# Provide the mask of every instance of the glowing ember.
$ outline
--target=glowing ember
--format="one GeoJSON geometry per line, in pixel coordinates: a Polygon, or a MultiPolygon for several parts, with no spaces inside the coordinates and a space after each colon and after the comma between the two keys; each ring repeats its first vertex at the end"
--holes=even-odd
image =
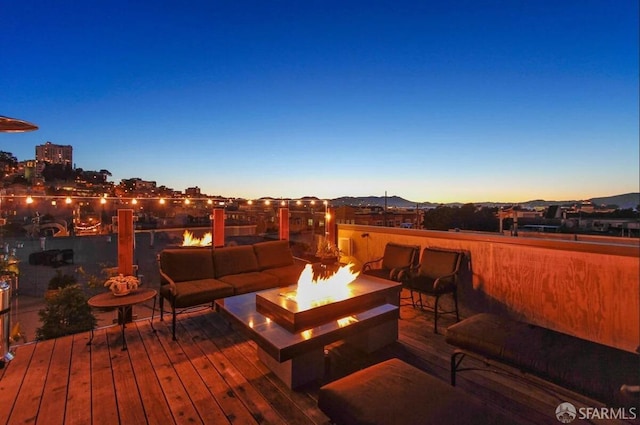
{"type": "Polygon", "coordinates": [[[344,300],[350,297],[351,293],[350,289],[348,285],[355,280],[359,273],[352,270],[354,264],[350,264],[340,267],[333,275],[326,277],[314,277],[313,267],[310,263],[306,265],[298,281],[296,290],[281,294],[288,299],[296,302],[301,309],[306,309],[339,301],[344,300]]]}
{"type": "Polygon", "coordinates": [[[182,246],[210,246],[212,243],[212,235],[210,232],[203,234],[205,235],[201,238],[194,237],[192,233],[185,229],[183,236],[183,241],[182,246]]]}

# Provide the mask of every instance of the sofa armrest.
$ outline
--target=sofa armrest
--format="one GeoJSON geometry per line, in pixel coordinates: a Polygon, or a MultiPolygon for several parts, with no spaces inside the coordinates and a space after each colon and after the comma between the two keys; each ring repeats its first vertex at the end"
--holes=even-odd
{"type": "Polygon", "coordinates": [[[294,260],[294,264],[302,265],[303,266],[307,264],[312,264],[311,262],[305,259],[299,257],[295,257],[294,255],[293,260],[294,260]]]}
{"type": "Polygon", "coordinates": [[[160,259],[160,255],[158,255],[157,258],[159,273],[161,277],[161,286],[163,284],[162,279],[164,279],[170,287],[169,289],[171,294],[174,296],[178,293],[177,292],[176,282],[170,277],[162,270],[162,265],[160,259]]]}

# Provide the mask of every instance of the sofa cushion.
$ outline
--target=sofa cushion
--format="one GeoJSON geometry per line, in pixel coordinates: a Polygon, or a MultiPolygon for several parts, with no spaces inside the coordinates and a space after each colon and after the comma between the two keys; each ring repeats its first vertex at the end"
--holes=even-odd
{"type": "Polygon", "coordinates": [[[292,265],[294,262],[293,255],[289,246],[289,242],[285,240],[281,240],[275,241],[260,242],[253,245],[253,248],[257,258],[259,270],[262,270],[292,265]]]}
{"type": "Polygon", "coordinates": [[[272,268],[263,271],[262,273],[271,275],[275,276],[278,280],[278,286],[286,286],[298,284],[298,280],[304,268],[304,264],[300,263],[296,263],[294,264],[282,267],[272,268]]]}
{"type": "Polygon", "coordinates": [[[235,246],[213,249],[213,259],[215,270],[215,277],[219,278],[223,276],[258,271],[258,262],[252,246],[247,245],[243,246],[235,246]]]}
{"type": "Polygon", "coordinates": [[[483,425],[508,423],[504,417],[484,406],[472,397],[423,371],[398,359],[391,359],[358,371],[321,387],[318,396],[318,407],[337,425],[407,424],[436,425],[474,424],[483,425]]]}
{"type": "MultiPolygon", "coordinates": [[[[234,295],[234,289],[231,285],[215,279],[205,279],[186,281],[176,283],[177,292],[174,302],[174,307],[178,308],[189,307],[214,301],[218,299],[234,295]]],[[[169,285],[162,285],[160,289],[161,295],[165,298],[171,300],[171,295],[169,289],[169,285]]]]}
{"type": "Polygon", "coordinates": [[[209,248],[177,248],[175,249],[164,249],[160,254],[160,264],[163,272],[176,282],[214,278],[214,264],[212,256],[212,250],[209,248]]]}
{"type": "Polygon", "coordinates": [[[265,273],[257,272],[248,272],[239,274],[222,276],[220,280],[230,285],[234,288],[234,294],[236,295],[272,288],[279,286],[277,277],[265,273]]]}

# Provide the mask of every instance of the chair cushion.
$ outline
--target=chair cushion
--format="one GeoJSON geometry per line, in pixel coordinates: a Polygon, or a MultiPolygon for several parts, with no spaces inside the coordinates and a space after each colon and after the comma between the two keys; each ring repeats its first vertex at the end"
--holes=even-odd
{"type": "Polygon", "coordinates": [[[454,251],[447,251],[430,248],[425,248],[422,255],[419,272],[418,274],[433,279],[450,274],[455,271],[458,260],[459,253],[454,251]]]}
{"type": "Polygon", "coordinates": [[[508,423],[495,412],[483,406],[474,398],[417,368],[397,359],[391,359],[358,371],[321,387],[318,396],[318,407],[337,425],[407,424],[436,425],[476,424],[480,425],[508,423]]]}
{"type": "MultiPolygon", "coordinates": [[[[179,308],[189,307],[214,301],[234,294],[234,289],[231,285],[212,278],[210,279],[205,279],[188,281],[184,281],[176,283],[177,294],[175,298],[174,307],[179,308]]],[[[162,285],[160,289],[160,294],[165,298],[171,300],[171,296],[169,290],[169,285],[162,285]]]]}
{"type": "Polygon", "coordinates": [[[286,240],[280,240],[278,241],[274,241],[260,242],[253,245],[253,247],[258,263],[259,270],[269,269],[273,268],[289,266],[294,263],[293,255],[289,246],[289,242],[286,240]]]}
{"type": "Polygon", "coordinates": [[[382,269],[386,269],[390,270],[396,268],[411,267],[416,247],[388,243],[385,247],[382,264],[382,269]]]}
{"type": "Polygon", "coordinates": [[[232,275],[249,272],[255,272],[259,270],[257,259],[252,246],[248,245],[236,246],[213,249],[213,259],[215,270],[215,277],[218,278],[228,275],[232,275]]]}
{"type": "Polygon", "coordinates": [[[160,254],[160,264],[163,271],[172,279],[177,282],[214,278],[214,265],[212,255],[212,250],[209,248],[178,248],[174,249],[164,249],[160,254]]]}
{"type": "Polygon", "coordinates": [[[434,288],[435,279],[425,276],[418,275],[406,281],[405,285],[409,288],[422,293],[437,295],[452,292],[457,288],[451,279],[444,280],[446,279],[439,280],[437,286],[434,288]]]}
{"type": "Polygon", "coordinates": [[[233,275],[226,275],[220,278],[220,280],[230,285],[234,288],[234,293],[235,295],[267,289],[273,288],[279,286],[279,282],[276,276],[260,272],[249,272],[233,275]]]}

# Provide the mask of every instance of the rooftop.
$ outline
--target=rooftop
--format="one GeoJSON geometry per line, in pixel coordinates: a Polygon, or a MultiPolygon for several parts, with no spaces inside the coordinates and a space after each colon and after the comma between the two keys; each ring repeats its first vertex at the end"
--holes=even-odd
{"type": "MultiPolygon", "coordinates": [[[[258,360],[255,343],[228,325],[221,316],[207,308],[181,315],[179,322],[178,341],[171,341],[170,321],[161,322],[156,318],[153,332],[148,319],[137,320],[126,327],[128,351],[122,351],[119,326],[107,326],[96,330],[92,344],[88,345],[90,332],[18,346],[15,359],[0,371],[0,388],[6,408],[0,409],[0,422],[10,424],[36,423],[77,424],[201,423],[206,424],[242,423],[251,424],[328,424],[328,418],[316,407],[317,393],[321,382],[295,391],[290,390],[258,360]]],[[[326,354],[327,382],[387,358],[398,357],[445,381],[449,379],[449,354],[451,350],[442,336],[423,330],[432,328],[432,315],[405,306],[401,307],[400,336],[396,343],[369,356],[339,343],[328,347],[326,354]]],[[[565,394],[558,396],[525,381],[486,372],[469,371],[459,376],[457,386],[471,396],[508,414],[514,424],[553,423],[556,406],[563,401],[570,401],[576,406],[586,406],[584,401],[565,394]]],[[[442,317],[443,325],[452,324],[451,319],[442,317]]],[[[624,424],[613,420],[606,424],[624,424]]]]}

